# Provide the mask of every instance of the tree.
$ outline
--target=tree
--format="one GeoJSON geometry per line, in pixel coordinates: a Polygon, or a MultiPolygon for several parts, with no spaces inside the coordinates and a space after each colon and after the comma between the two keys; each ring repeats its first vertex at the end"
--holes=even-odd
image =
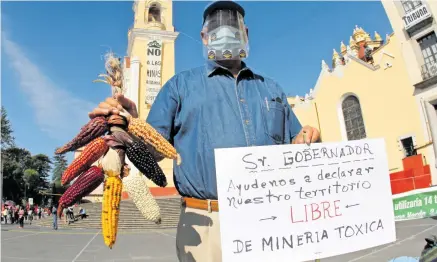
{"type": "Polygon", "coordinates": [[[48,189],[49,185],[48,177],[51,169],[51,161],[49,157],[43,154],[32,156],[30,152],[23,148],[12,147],[4,150],[2,154],[4,196],[8,199],[12,200],[18,203],[22,197],[28,198],[32,197],[37,204],[43,198],[38,194],[40,190],[48,189]]]}
{"type": "Polygon", "coordinates": [[[2,150],[9,147],[14,147],[15,145],[15,139],[12,134],[13,134],[13,131],[9,120],[7,116],[7,113],[4,107],[2,105],[1,110],[1,146],[2,150]]]}
{"type": "Polygon", "coordinates": [[[67,159],[66,158],[64,154],[59,154],[61,155],[55,155],[53,158],[53,169],[52,180],[55,185],[57,188],[61,187],[61,180],[63,172],[67,169],[68,165],[67,159]]]}
{"type": "MultiPolygon", "coordinates": [[[[51,187],[52,194],[63,194],[68,187],[68,185],[64,186],[61,185],[61,181],[62,175],[67,168],[68,166],[68,162],[64,154],[57,155],[57,153],[53,158],[53,169],[51,187]]],[[[58,202],[60,197],[58,196],[54,196],[53,195],[52,200],[53,204],[58,202]]]]}
{"type": "Polygon", "coordinates": [[[25,182],[23,178],[24,172],[29,166],[32,160],[30,152],[22,148],[12,147],[2,150],[2,156],[1,154],[2,162],[3,188],[3,195],[8,199],[18,202],[23,195],[24,191],[25,182]]]}
{"type": "Polygon", "coordinates": [[[38,172],[34,169],[27,169],[24,171],[23,178],[23,179],[25,183],[25,194],[24,196],[27,201],[27,197],[30,192],[29,189],[32,188],[32,189],[40,187],[39,186],[39,180],[40,180],[38,172]]]}
{"type": "Polygon", "coordinates": [[[8,119],[6,109],[2,105],[1,110],[1,170],[3,182],[3,186],[2,197],[19,203],[23,196],[25,201],[29,197],[33,197],[35,201],[41,200],[41,196],[37,193],[41,190],[49,188],[49,176],[51,168],[51,161],[49,157],[43,154],[39,154],[32,156],[30,152],[24,148],[20,148],[16,147],[12,127],[8,119]]]}
{"type": "Polygon", "coordinates": [[[50,174],[52,161],[50,159],[47,155],[43,154],[38,154],[34,156],[32,156],[31,165],[38,173],[40,178],[44,180],[47,184],[49,182],[48,179],[50,174]]]}

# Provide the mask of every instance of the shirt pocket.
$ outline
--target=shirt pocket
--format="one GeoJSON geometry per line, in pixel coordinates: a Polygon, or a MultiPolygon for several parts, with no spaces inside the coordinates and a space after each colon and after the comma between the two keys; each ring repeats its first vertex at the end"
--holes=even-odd
{"type": "Polygon", "coordinates": [[[285,128],[285,108],[283,104],[275,101],[267,101],[267,103],[262,103],[262,112],[265,132],[270,139],[274,144],[284,144],[285,128]]]}

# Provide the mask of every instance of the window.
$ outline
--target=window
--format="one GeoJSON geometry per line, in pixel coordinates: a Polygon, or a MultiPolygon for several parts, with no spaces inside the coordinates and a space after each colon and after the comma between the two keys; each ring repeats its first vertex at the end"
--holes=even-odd
{"type": "Polygon", "coordinates": [[[419,46],[420,46],[425,63],[428,63],[437,61],[437,38],[435,32],[433,32],[419,39],[418,40],[419,46]]]}
{"type": "Polygon", "coordinates": [[[161,9],[159,5],[157,4],[153,4],[149,7],[148,14],[148,22],[161,22],[161,9]]]}
{"type": "Polygon", "coordinates": [[[422,5],[422,2],[419,0],[401,0],[402,5],[404,9],[405,13],[411,12],[413,10],[417,8],[417,7],[422,5]]]}
{"type": "Polygon", "coordinates": [[[423,65],[422,70],[422,75],[423,73],[425,78],[428,78],[437,74],[437,38],[435,32],[433,32],[417,40],[421,49],[425,64],[423,65]]]}
{"type": "Polygon", "coordinates": [[[414,156],[412,155],[417,155],[417,151],[414,147],[414,142],[412,137],[411,136],[403,139],[401,139],[401,143],[404,151],[405,157],[414,156]]]}
{"type": "Polygon", "coordinates": [[[348,140],[356,140],[361,139],[366,137],[366,133],[361,109],[360,104],[356,96],[351,95],[346,97],[342,103],[342,109],[346,130],[348,140]]]}

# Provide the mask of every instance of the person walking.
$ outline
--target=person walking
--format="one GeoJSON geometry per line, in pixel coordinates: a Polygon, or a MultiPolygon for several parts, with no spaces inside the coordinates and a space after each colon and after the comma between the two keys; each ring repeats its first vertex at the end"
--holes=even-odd
{"type": "Polygon", "coordinates": [[[18,215],[19,227],[22,228],[24,227],[24,210],[21,206],[18,212],[18,215]]]}
{"type": "Polygon", "coordinates": [[[11,224],[19,223],[18,222],[16,218],[17,216],[17,211],[15,207],[11,207],[11,224]]]}
{"type": "Polygon", "coordinates": [[[4,224],[7,224],[8,216],[8,209],[6,206],[2,212],[2,215],[4,219],[4,224]]]}
{"type": "Polygon", "coordinates": [[[40,207],[39,206],[37,210],[38,220],[42,219],[41,218],[42,214],[42,208],[40,207]]]}
{"type": "MultiPolygon", "coordinates": [[[[249,56],[248,28],[244,22],[245,12],[242,6],[233,1],[216,1],[206,7],[203,16],[203,26],[200,34],[203,45],[203,53],[206,60],[206,65],[178,73],[163,85],[152,106],[146,121],[170,142],[174,145],[182,159],[182,163],[173,167],[175,185],[183,200],[179,224],[177,229],[176,244],[177,254],[179,261],[200,261],[217,262],[221,261],[220,227],[214,153],[214,148],[225,148],[288,144],[293,143],[297,144],[318,142],[320,134],[316,128],[309,126],[302,127],[294,113],[281,86],[274,80],[256,73],[254,69],[247,66],[243,60],[249,56]],[[206,222],[199,225],[199,221],[206,222]]],[[[134,117],[138,117],[137,105],[119,93],[114,98],[108,98],[88,114],[90,118],[120,113],[121,108],[127,111],[134,117]]],[[[149,145],[157,161],[164,159],[149,145]]]]}
{"type": "Polygon", "coordinates": [[[51,212],[53,214],[52,218],[53,216],[53,229],[56,230],[58,229],[57,218],[57,210],[56,205],[53,205],[51,212]]]}
{"type": "Polygon", "coordinates": [[[70,222],[74,222],[75,218],[74,220],[74,208],[73,206],[69,206],[68,209],[67,213],[68,217],[69,224],[70,222]]]}
{"type": "Polygon", "coordinates": [[[32,225],[33,217],[33,209],[31,208],[29,208],[28,213],[28,217],[29,225],[32,225]]]}

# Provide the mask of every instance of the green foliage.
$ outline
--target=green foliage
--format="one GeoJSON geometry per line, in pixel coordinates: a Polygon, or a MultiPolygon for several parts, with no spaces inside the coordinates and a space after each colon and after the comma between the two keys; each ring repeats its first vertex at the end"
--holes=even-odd
{"type": "Polygon", "coordinates": [[[34,203],[40,203],[43,197],[37,193],[40,191],[49,188],[49,181],[48,180],[51,169],[52,162],[48,156],[43,154],[32,155],[26,148],[20,148],[15,145],[14,137],[12,135],[12,128],[8,119],[6,111],[2,106],[1,111],[2,115],[1,138],[1,170],[3,177],[3,199],[12,200],[18,203],[20,203],[30,197],[34,198],[34,203]]]}
{"type": "MultiPolygon", "coordinates": [[[[55,155],[53,158],[53,169],[51,187],[51,192],[54,194],[63,194],[68,187],[69,186],[62,186],[61,184],[61,180],[63,172],[67,169],[68,165],[68,162],[64,154],[60,154],[62,155],[55,155]]],[[[54,203],[58,203],[60,197],[58,196],[53,196],[53,199],[54,203]]]]}
{"type": "Polygon", "coordinates": [[[10,123],[7,116],[7,113],[4,107],[2,105],[1,110],[1,147],[2,149],[15,146],[13,134],[13,131],[10,123]]]}
{"type": "Polygon", "coordinates": [[[54,182],[57,188],[59,188],[61,184],[61,180],[63,172],[67,169],[68,165],[68,162],[64,154],[60,154],[62,155],[55,155],[53,159],[54,160],[53,167],[52,181],[54,182]]]}

